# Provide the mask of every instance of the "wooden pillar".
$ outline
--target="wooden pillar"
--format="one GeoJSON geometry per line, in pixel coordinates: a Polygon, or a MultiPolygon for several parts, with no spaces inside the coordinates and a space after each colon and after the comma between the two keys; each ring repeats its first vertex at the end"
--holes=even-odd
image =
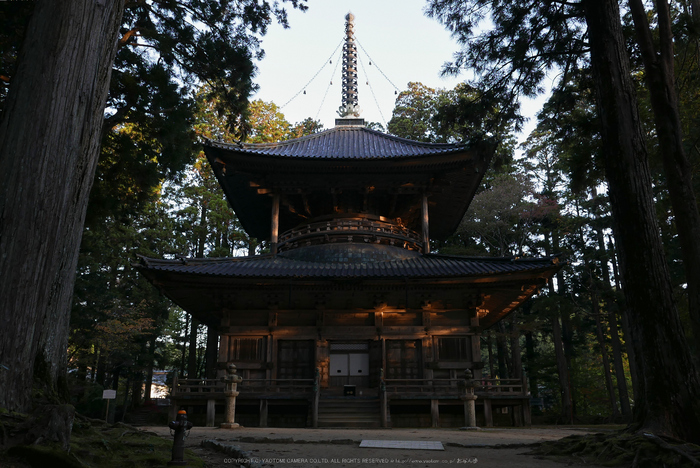
{"type": "Polygon", "coordinates": [[[485,426],[488,427],[493,427],[493,416],[491,402],[488,398],[483,400],[484,408],[484,412],[485,426]]]}
{"type": "Polygon", "coordinates": [[[523,400],[522,409],[522,415],[523,425],[526,427],[531,427],[532,424],[531,413],[529,398],[525,400],[523,400]]]}
{"type": "Polygon", "coordinates": [[[431,399],[430,407],[431,411],[431,424],[433,428],[439,428],[439,400],[435,399],[431,399]]]}
{"type": "Polygon", "coordinates": [[[313,428],[318,428],[319,410],[320,394],[321,380],[320,369],[318,366],[315,370],[315,374],[313,392],[312,403],[311,401],[312,406],[311,410],[312,414],[312,419],[311,424],[313,428]]]}
{"type": "Polygon", "coordinates": [[[380,370],[380,410],[381,428],[389,428],[389,405],[386,388],[386,384],[384,378],[384,370],[382,367],[380,370]]]}
{"type": "Polygon", "coordinates": [[[206,420],[206,427],[215,427],[215,400],[213,399],[208,399],[207,401],[206,420]]]}
{"type": "Polygon", "coordinates": [[[510,412],[511,410],[512,414],[513,425],[517,427],[520,427],[524,425],[523,422],[523,418],[522,409],[523,405],[514,405],[508,408],[510,412]]]}
{"type": "Polygon", "coordinates": [[[260,399],[259,410],[259,427],[267,427],[268,421],[268,400],[264,399],[260,399]]]}
{"type": "Polygon", "coordinates": [[[177,415],[180,408],[180,406],[177,401],[177,400],[172,399],[174,400],[171,400],[171,404],[169,410],[169,420],[172,421],[176,421],[177,419],[177,415]]]}
{"type": "Polygon", "coordinates": [[[277,248],[279,229],[279,214],[280,198],[279,194],[274,194],[273,199],[271,219],[271,238],[270,242],[271,246],[271,252],[273,255],[277,254],[277,248]]]}
{"type": "Polygon", "coordinates": [[[423,193],[422,198],[422,227],[423,249],[423,253],[430,253],[429,228],[429,223],[428,204],[427,193],[423,193]]]}

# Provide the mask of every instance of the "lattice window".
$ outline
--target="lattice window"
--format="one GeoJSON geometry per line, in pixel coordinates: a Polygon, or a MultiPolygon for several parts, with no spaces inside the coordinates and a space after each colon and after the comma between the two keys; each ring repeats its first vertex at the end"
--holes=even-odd
{"type": "Polygon", "coordinates": [[[470,337],[438,337],[436,340],[436,352],[437,360],[444,361],[472,361],[471,345],[471,341],[470,337]]]}
{"type": "Polygon", "coordinates": [[[265,353],[264,346],[264,337],[257,337],[235,338],[229,338],[229,355],[228,360],[233,362],[240,361],[260,361],[264,360],[265,353]]]}

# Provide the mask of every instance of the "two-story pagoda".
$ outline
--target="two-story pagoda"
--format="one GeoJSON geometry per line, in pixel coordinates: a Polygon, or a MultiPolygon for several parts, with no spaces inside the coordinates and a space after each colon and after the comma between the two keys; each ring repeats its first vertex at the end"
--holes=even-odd
{"type": "MultiPolygon", "coordinates": [[[[462,390],[465,369],[472,369],[478,384],[479,425],[492,425],[492,408],[510,408],[514,423],[529,423],[529,397],[522,381],[491,381],[481,376],[480,331],[495,324],[543,286],[559,268],[557,258],[522,259],[461,257],[430,253],[429,237],[444,240],[456,230],[489,164],[495,146],[488,142],[467,145],[419,143],[367,129],[358,115],[352,18],[349,14],[346,31],[343,108],[334,129],[297,139],[269,144],[229,144],[209,141],[204,150],[230,204],[248,235],[271,242],[271,254],[231,258],[195,258],[178,260],[142,259],[140,271],[179,306],[220,333],[219,361],[222,369],[233,361],[244,380],[239,389],[237,417],[245,425],[464,425],[462,390]]],[[[172,394],[178,405],[189,406],[209,400],[209,423],[213,423],[213,404],[222,403],[223,394],[203,392],[199,382],[180,380],[172,394]]]]}

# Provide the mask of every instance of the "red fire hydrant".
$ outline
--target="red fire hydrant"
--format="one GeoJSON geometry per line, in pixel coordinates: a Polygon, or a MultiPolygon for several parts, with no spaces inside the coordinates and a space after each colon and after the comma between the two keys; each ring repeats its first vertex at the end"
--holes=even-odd
{"type": "Polygon", "coordinates": [[[174,431],[174,441],[172,451],[172,460],[168,462],[168,466],[185,466],[186,464],[184,457],[184,441],[189,431],[193,426],[193,424],[187,420],[187,412],[181,409],[178,413],[176,421],[171,421],[168,425],[171,430],[171,432],[174,431]]]}

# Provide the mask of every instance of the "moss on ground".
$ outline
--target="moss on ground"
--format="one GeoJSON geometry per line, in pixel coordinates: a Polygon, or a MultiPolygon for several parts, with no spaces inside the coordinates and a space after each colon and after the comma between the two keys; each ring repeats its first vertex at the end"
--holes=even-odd
{"type": "Polygon", "coordinates": [[[656,468],[672,468],[700,467],[700,447],[696,445],[668,439],[649,434],[617,432],[603,434],[573,435],[559,440],[542,443],[529,454],[535,455],[550,459],[562,461],[573,459],[589,464],[610,467],[656,468]]]}
{"type": "MultiPolygon", "coordinates": [[[[64,452],[57,443],[41,443],[33,445],[24,445],[16,443],[21,435],[21,420],[16,417],[12,418],[0,416],[0,433],[4,434],[2,442],[3,449],[0,453],[0,459],[9,466],[20,468],[44,468],[48,466],[59,468],[114,468],[121,467],[140,468],[163,467],[171,460],[172,441],[166,440],[152,433],[140,431],[131,426],[119,423],[112,425],[107,424],[102,421],[76,416],[73,426],[69,453],[64,452]]],[[[189,467],[205,468],[204,462],[187,449],[184,455],[189,467]]]]}

